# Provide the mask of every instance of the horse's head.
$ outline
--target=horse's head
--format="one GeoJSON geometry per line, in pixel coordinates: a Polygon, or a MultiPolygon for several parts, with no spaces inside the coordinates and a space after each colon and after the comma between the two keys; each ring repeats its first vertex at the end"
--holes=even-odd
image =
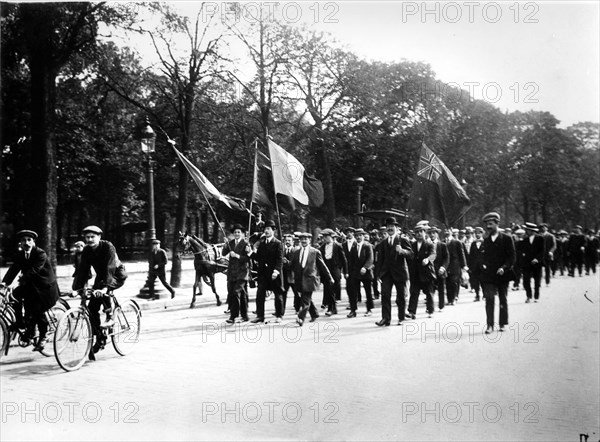
{"type": "Polygon", "coordinates": [[[189,252],[190,246],[189,236],[187,232],[184,233],[180,231],[179,234],[178,245],[184,253],[189,252]]]}

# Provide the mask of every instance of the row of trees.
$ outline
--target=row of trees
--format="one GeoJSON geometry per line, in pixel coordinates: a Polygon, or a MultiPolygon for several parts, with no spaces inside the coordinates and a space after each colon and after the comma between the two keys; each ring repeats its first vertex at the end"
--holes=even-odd
{"type": "MultiPolygon", "coordinates": [[[[430,65],[405,60],[394,63],[369,62],[344,49],[327,34],[266,19],[245,23],[206,20],[204,13],[191,20],[162,4],[50,3],[2,4],[2,194],[3,234],[25,226],[41,232],[40,242],[55,259],[58,242],[90,223],[100,224],[116,243],[124,241],[125,227],[146,219],[145,161],[134,136],[140,117],[147,115],[158,134],[155,177],[158,233],[171,218],[174,232],[185,229],[189,214],[204,213],[205,202],[190,184],[188,175],[167,143],[162,131],[177,141],[178,149],[194,162],[222,192],[249,200],[253,176],[254,140],[265,142],[267,134],[291,152],[324,183],[325,205],[309,211],[315,225],[343,225],[355,210],[355,188],[351,180],[361,175],[366,181],[362,199],[369,208],[406,207],[422,141],[428,144],[465,185],[473,204],[464,222],[475,225],[483,212],[500,209],[507,222],[544,221],[558,227],[582,222],[597,228],[599,181],[598,123],[580,123],[562,130],[557,119],[547,112],[504,113],[494,106],[439,83],[430,65]],[[142,57],[138,51],[141,46],[152,49],[142,57]]],[[[218,214],[227,222],[241,216],[218,205],[218,214]]],[[[301,207],[286,219],[297,224],[308,211],[301,207]]],[[[179,262],[174,259],[173,276],[177,285],[179,262]]]]}

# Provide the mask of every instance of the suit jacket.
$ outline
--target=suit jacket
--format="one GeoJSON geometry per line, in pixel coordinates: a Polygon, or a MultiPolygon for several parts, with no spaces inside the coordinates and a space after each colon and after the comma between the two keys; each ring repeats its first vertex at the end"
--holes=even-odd
{"type": "Polygon", "coordinates": [[[393,243],[389,245],[389,238],[384,243],[382,247],[382,260],[380,273],[380,277],[383,278],[389,275],[395,282],[403,282],[409,280],[409,274],[407,260],[409,260],[413,257],[413,253],[410,242],[398,234],[393,239],[393,243]],[[399,252],[395,249],[399,244],[401,247],[401,251],[399,252]]]}
{"type": "Polygon", "coordinates": [[[249,277],[249,257],[246,248],[248,246],[248,242],[242,237],[236,247],[235,239],[226,242],[222,250],[222,255],[225,256],[231,252],[238,254],[240,258],[229,256],[228,260],[227,277],[227,281],[238,281],[242,280],[247,281],[249,277]]]}
{"type": "Polygon", "coordinates": [[[374,264],[373,263],[373,249],[371,244],[363,241],[361,247],[360,256],[358,252],[358,244],[355,243],[350,253],[350,257],[348,273],[350,278],[368,281],[372,280],[374,276],[373,271],[374,264]],[[363,275],[360,271],[363,267],[367,270],[363,275]]]}
{"type": "Polygon", "coordinates": [[[159,270],[164,269],[168,261],[167,255],[165,250],[160,248],[155,252],[151,251],[149,255],[149,266],[150,270],[159,270]],[[159,266],[159,269],[154,269],[155,264],[159,266]]]}
{"type": "Polygon", "coordinates": [[[30,252],[29,260],[25,258],[25,252],[21,249],[17,254],[14,262],[7,271],[2,281],[9,286],[21,271],[22,275],[19,281],[19,285],[27,289],[27,296],[31,296],[43,306],[44,310],[47,310],[54,306],[59,297],[60,293],[55,274],[50,262],[44,250],[34,246],[30,252]]]}
{"type": "Polygon", "coordinates": [[[256,268],[257,272],[257,281],[259,286],[265,286],[267,290],[272,291],[276,289],[283,290],[283,243],[273,236],[268,244],[265,238],[261,238],[256,253],[251,255],[253,259],[257,264],[256,268]],[[273,270],[278,270],[279,274],[275,280],[272,279],[273,270]]]}
{"type": "Polygon", "coordinates": [[[482,261],[483,257],[483,241],[481,241],[479,247],[477,247],[477,241],[473,241],[471,244],[470,251],[468,257],[468,266],[470,270],[471,274],[475,275],[479,274],[482,261]]]}
{"type": "Polygon", "coordinates": [[[410,277],[411,281],[420,282],[430,282],[436,280],[436,275],[433,261],[435,261],[436,255],[436,248],[432,242],[428,240],[426,240],[421,243],[420,249],[418,249],[418,241],[416,241],[411,245],[413,253],[413,259],[411,260],[410,271],[410,277]],[[423,266],[422,261],[427,257],[429,262],[423,266]]]}
{"type": "Polygon", "coordinates": [[[585,247],[587,243],[586,237],[582,234],[572,234],[569,236],[568,247],[568,252],[569,256],[579,257],[583,256],[583,252],[580,247],[585,247]]]}
{"type": "Polygon", "coordinates": [[[446,243],[438,240],[435,245],[436,249],[436,257],[434,262],[434,266],[436,277],[441,278],[445,278],[447,275],[447,270],[449,263],[449,256],[448,249],[446,243]],[[444,267],[445,271],[443,275],[439,275],[438,271],[440,267],[444,267]]]}
{"type": "Polygon", "coordinates": [[[480,269],[480,281],[495,284],[508,283],[514,276],[512,269],[515,263],[516,257],[515,247],[512,237],[502,233],[498,233],[496,240],[492,242],[490,234],[483,241],[482,257],[480,269]],[[498,268],[503,268],[505,274],[501,275],[497,275],[498,268]]]}
{"type": "Polygon", "coordinates": [[[298,248],[297,246],[293,246],[287,251],[284,245],[283,268],[283,274],[284,282],[290,284],[294,284],[294,276],[292,268],[292,260],[295,252],[298,248]]]}
{"type": "Polygon", "coordinates": [[[550,253],[554,254],[557,246],[557,244],[555,236],[549,232],[545,232],[542,236],[544,240],[544,258],[549,261],[553,260],[550,257],[550,253]]]}
{"type": "Polygon", "coordinates": [[[343,246],[333,240],[332,258],[329,260],[325,260],[326,252],[325,254],[326,243],[323,244],[318,248],[334,280],[339,281],[343,272],[344,275],[348,273],[348,263],[347,256],[344,251],[343,246]]]}
{"type": "Polygon", "coordinates": [[[517,260],[521,269],[528,269],[541,266],[544,258],[544,240],[542,236],[538,235],[534,235],[533,243],[530,243],[530,237],[523,238],[516,246],[518,258],[517,260]],[[537,259],[537,264],[532,263],[533,259],[537,259]]]}
{"type": "Polygon", "coordinates": [[[449,255],[449,264],[447,268],[448,274],[457,275],[461,275],[461,269],[466,266],[466,259],[464,249],[464,244],[456,239],[451,239],[447,244],[449,255]]]}
{"type": "Polygon", "coordinates": [[[308,245],[308,256],[306,260],[306,264],[303,268],[300,260],[302,247],[298,248],[294,253],[292,261],[292,267],[294,275],[294,281],[296,289],[302,292],[313,292],[319,288],[321,276],[327,283],[333,279],[325,263],[319,250],[308,245]]]}
{"type": "Polygon", "coordinates": [[[72,290],[78,290],[83,288],[87,281],[86,277],[89,273],[93,266],[96,276],[92,289],[102,289],[107,287],[113,289],[117,288],[121,285],[115,278],[116,269],[120,262],[117,255],[115,247],[109,241],[101,240],[96,250],[89,246],[85,246],[82,253],[81,266],[76,275],[73,282],[72,290]]]}

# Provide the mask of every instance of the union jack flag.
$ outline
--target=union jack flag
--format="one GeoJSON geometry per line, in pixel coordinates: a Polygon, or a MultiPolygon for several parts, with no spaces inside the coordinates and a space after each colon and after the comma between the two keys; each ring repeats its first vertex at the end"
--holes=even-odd
{"type": "Polygon", "coordinates": [[[417,175],[421,177],[425,178],[430,181],[437,181],[442,173],[442,166],[438,158],[427,146],[423,144],[421,153],[417,175]]]}

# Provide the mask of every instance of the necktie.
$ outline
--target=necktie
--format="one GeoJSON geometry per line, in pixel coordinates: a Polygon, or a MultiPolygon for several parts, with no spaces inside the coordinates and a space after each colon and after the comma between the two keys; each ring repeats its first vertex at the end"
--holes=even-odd
{"type": "Polygon", "coordinates": [[[306,248],[304,247],[302,248],[301,259],[301,266],[303,267],[305,266],[305,262],[306,248]]]}
{"type": "Polygon", "coordinates": [[[26,252],[25,255],[26,260],[28,260],[30,255],[30,252],[26,252]]]}
{"type": "Polygon", "coordinates": [[[388,241],[389,243],[389,245],[393,245],[393,240],[391,236],[388,241]]]}

